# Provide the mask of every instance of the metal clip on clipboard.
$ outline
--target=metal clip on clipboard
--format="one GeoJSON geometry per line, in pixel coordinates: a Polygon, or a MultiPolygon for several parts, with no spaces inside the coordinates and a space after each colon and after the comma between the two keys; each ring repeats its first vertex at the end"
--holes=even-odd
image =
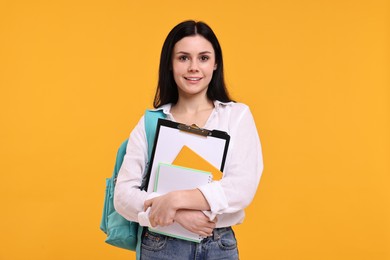
{"type": "Polygon", "coordinates": [[[179,130],[188,132],[203,136],[209,136],[211,133],[211,131],[206,129],[203,129],[199,127],[195,124],[190,125],[180,124],[179,123],[178,128],[179,130]]]}

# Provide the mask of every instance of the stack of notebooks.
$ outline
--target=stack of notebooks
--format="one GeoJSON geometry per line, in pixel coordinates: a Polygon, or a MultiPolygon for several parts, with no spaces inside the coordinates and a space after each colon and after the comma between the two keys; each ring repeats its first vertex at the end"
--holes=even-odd
{"type": "MultiPolygon", "coordinates": [[[[172,164],[159,163],[154,186],[154,192],[158,193],[162,195],[172,191],[179,190],[195,189],[196,188],[209,183],[214,180],[220,180],[223,175],[221,171],[215,167],[202,157],[188,147],[184,145],[172,164]]],[[[194,242],[201,242],[202,237],[194,233],[187,230],[177,223],[163,227],[158,226],[153,228],[149,228],[150,231],[194,242]]]]}

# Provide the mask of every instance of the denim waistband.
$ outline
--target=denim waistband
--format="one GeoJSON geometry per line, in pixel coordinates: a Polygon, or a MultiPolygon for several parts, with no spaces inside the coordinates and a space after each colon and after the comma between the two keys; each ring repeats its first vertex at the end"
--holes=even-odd
{"type": "MultiPolygon", "coordinates": [[[[234,233],[233,229],[229,226],[230,227],[215,228],[213,231],[211,236],[206,237],[203,239],[202,239],[201,243],[212,240],[215,241],[219,240],[223,234],[229,232],[233,232],[234,235],[234,233]]],[[[149,232],[147,228],[145,228],[144,227],[142,236],[143,236],[148,232],[155,233],[151,231],[150,230],[149,232]]],[[[166,237],[168,236],[161,234],[157,234],[162,237],[166,237]]],[[[170,239],[177,239],[179,238],[168,237],[170,239]]]]}
{"type": "Polygon", "coordinates": [[[212,236],[207,237],[210,238],[213,240],[218,240],[221,236],[223,233],[227,232],[232,231],[232,229],[229,225],[229,227],[215,228],[213,231],[213,232],[212,236]]]}

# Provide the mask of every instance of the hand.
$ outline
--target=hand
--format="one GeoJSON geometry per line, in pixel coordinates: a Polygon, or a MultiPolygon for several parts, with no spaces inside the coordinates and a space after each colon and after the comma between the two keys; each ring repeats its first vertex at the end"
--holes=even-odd
{"type": "Polygon", "coordinates": [[[179,223],[181,225],[186,229],[199,235],[204,237],[211,236],[214,228],[216,227],[217,218],[216,218],[212,221],[210,221],[208,217],[201,211],[197,210],[178,210],[176,213],[175,217],[175,221],[179,223]]]}
{"type": "Polygon", "coordinates": [[[159,226],[166,226],[171,224],[174,222],[174,218],[177,210],[174,206],[174,202],[175,202],[173,193],[167,193],[167,194],[159,196],[149,200],[146,200],[144,204],[144,210],[151,207],[149,215],[149,220],[152,226],[152,227],[159,226]]]}

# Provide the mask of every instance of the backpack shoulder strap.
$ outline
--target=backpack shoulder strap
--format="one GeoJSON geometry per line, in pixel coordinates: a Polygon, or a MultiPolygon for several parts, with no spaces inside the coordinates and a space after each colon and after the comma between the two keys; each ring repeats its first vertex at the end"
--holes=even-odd
{"type": "MultiPolygon", "coordinates": [[[[150,159],[153,148],[156,130],[157,124],[159,118],[166,118],[166,116],[163,112],[162,110],[146,110],[144,117],[145,127],[146,136],[148,144],[148,159],[150,159]]],[[[127,143],[128,145],[128,139],[126,139],[120,146],[117,153],[115,165],[113,173],[113,178],[115,182],[116,179],[118,174],[126,153],[127,143]]]]}
{"type": "Polygon", "coordinates": [[[117,152],[116,160],[114,170],[113,176],[115,180],[117,176],[119,172],[119,171],[124,159],[124,157],[126,153],[126,148],[128,143],[128,139],[126,139],[120,146],[117,152]]]}
{"type": "Polygon", "coordinates": [[[152,151],[153,149],[154,142],[156,131],[157,123],[159,118],[166,118],[166,116],[163,112],[162,110],[146,110],[145,113],[144,117],[145,125],[145,129],[148,145],[148,160],[150,160],[152,151]]]}
{"type": "MultiPolygon", "coordinates": [[[[149,166],[149,161],[150,161],[153,148],[156,131],[157,123],[159,118],[166,118],[166,116],[163,112],[162,110],[146,110],[144,115],[145,127],[146,136],[148,144],[148,158],[147,169],[149,166]]],[[[136,248],[136,256],[137,260],[140,259],[141,243],[141,239],[143,231],[143,227],[139,225],[137,237],[138,237],[136,248]]],[[[142,181],[141,188],[141,189],[145,189],[149,179],[146,172],[142,181]]]]}

